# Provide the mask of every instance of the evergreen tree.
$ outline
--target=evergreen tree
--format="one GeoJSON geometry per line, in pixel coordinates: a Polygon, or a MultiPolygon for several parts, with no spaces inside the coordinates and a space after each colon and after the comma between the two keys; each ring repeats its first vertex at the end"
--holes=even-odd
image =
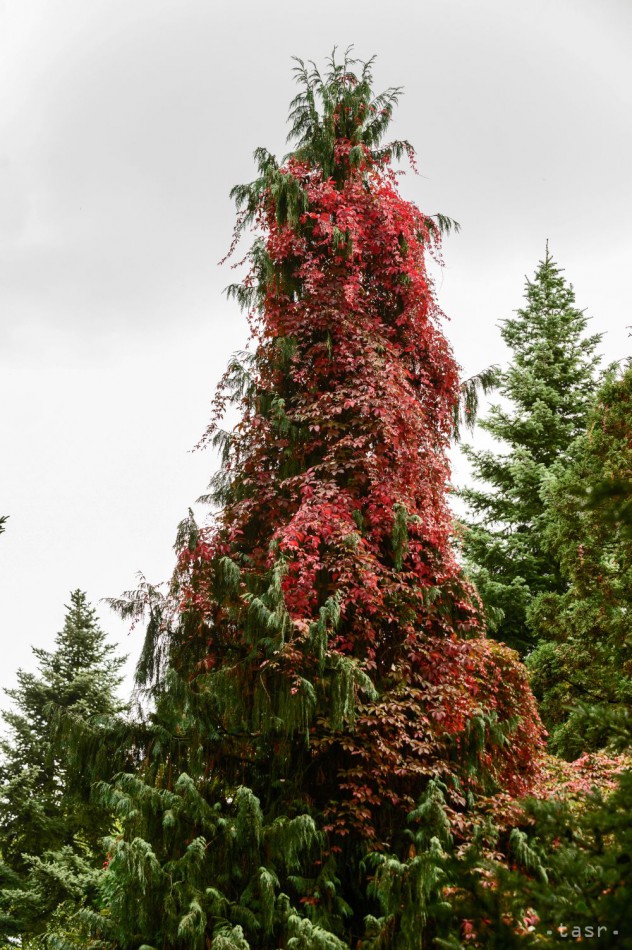
{"type": "Polygon", "coordinates": [[[103,808],[90,802],[90,774],[86,763],[73,759],[66,729],[68,721],[88,723],[95,720],[108,721],[123,708],[115,693],[122,678],[117,674],[125,660],[114,655],[116,649],[108,644],[83,591],[73,591],[62,631],[57,635],[54,651],[33,648],[38,661],[38,673],[17,672],[18,687],[6,691],[14,706],[2,715],[9,732],[0,742],[0,850],[1,856],[0,873],[4,886],[0,894],[0,935],[19,935],[23,940],[46,929],[48,917],[57,904],[80,893],[95,866],[103,862],[99,840],[112,829],[110,815],[103,808]]]}
{"type": "Polygon", "coordinates": [[[483,601],[494,637],[525,653],[533,646],[534,639],[526,618],[534,595],[547,592],[561,592],[565,587],[558,562],[544,543],[545,512],[542,491],[552,467],[567,464],[572,443],[585,429],[587,416],[596,391],[595,368],[599,360],[594,354],[600,335],[586,336],[587,316],[576,308],[574,292],[551,257],[547,246],[544,260],[539,263],[533,281],[526,281],[526,305],[502,324],[501,335],[514,354],[509,368],[500,374],[499,392],[509,405],[493,405],[486,420],[479,425],[508,448],[506,454],[464,447],[476,478],[490,487],[464,489],[461,493],[476,520],[467,529],[463,548],[473,577],[483,601]]]}
{"type": "Polygon", "coordinates": [[[587,432],[577,441],[574,462],[550,484],[546,494],[548,523],[545,537],[552,555],[559,563],[568,588],[562,593],[540,594],[532,605],[531,624],[541,642],[528,660],[553,750],[573,759],[587,749],[606,745],[612,724],[608,712],[622,714],[625,709],[632,712],[632,643],[630,637],[630,605],[632,601],[632,540],[630,510],[632,495],[632,368],[619,377],[611,375],[603,385],[589,419],[587,432]]]}
{"type": "Polygon", "coordinates": [[[298,62],[300,91],[291,108],[293,151],[280,164],[263,148],[256,152],[260,177],[233,190],[239,210],[236,238],[252,223],[258,228],[246,280],[229,291],[250,311],[255,351],[233,359],[219,392],[209,437],[224,453],[210,499],[222,509],[204,529],[190,516],[179,529],[177,569],[166,595],[147,584],[119,605],[130,616],[146,608],[149,619],[138,684],[148,690],[154,708],[136,745],[143,760],[138,770],[99,787],[100,801],[117,812],[123,833],[111,840],[108,868],[101,881],[100,904],[84,916],[89,930],[118,947],[342,950],[370,939],[370,946],[420,947],[426,922],[424,907],[434,890],[434,852],[447,832],[465,835],[480,796],[529,789],[540,743],[539,722],[523,670],[510,650],[484,638],[475,604],[452,551],[446,454],[459,395],[457,368],[443,334],[424,260],[448,219],[427,216],[400,197],[391,160],[411,150],[407,143],[382,144],[399,90],[371,93],[371,65],[331,61],[326,76],[298,62]],[[437,843],[408,825],[434,811],[439,788],[444,799],[446,828],[439,822],[437,843]],[[231,433],[221,430],[220,420],[230,400],[241,406],[241,420],[231,433]],[[423,901],[400,915],[398,898],[423,901]]]}

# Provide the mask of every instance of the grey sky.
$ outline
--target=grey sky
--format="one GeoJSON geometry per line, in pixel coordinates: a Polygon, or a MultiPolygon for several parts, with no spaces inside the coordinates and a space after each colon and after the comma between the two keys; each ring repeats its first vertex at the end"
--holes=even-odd
{"type": "MultiPolygon", "coordinates": [[[[0,545],[0,628],[3,650],[0,685],[12,685],[17,666],[31,667],[30,645],[48,646],[62,622],[69,589],[81,586],[93,602],[132,586],[140,568],[154,581],[169,576],[176,524],[206,485],[214,464],[211,455],[188,453],[205,427],[213,390],[230,353],[246,341],[245,321],[221,295],[231,270],[215,266],[228,247],[233,219],[229,188],[252,177],[252,150],[260,144],[283,153],[287,105],[293,94],[291,55],[322,61],[332,47],[352,44],[363,59],[376,52],[375,84],[405,86],[392,135],[409,139],[418,151],[421,176],[404,178],[401,191],[428,212],[442,211],[460,220],[462,232],[444,245],[446,266],[438,278],[439,300],[451,319],[446,330],[466,374],[507,356],[495,324],[521,303],[524,275],[533,273],[546,241],[576,288],[578,304],[594,317],[592,331],[607,331],[602,349],[609,360],[627,353],[626,324],[632,323],[630,278],[632,39],[632,5],[626,0],[394,0],[388,5],[371,0],[213,3],[194,0],[0,0],[0,371],[1,425],[0,513],[11,515],[0,545]]],[[[102,622],[135,656],[140,633],[128,638],[121,624],[102,606],[102,622]]]]}

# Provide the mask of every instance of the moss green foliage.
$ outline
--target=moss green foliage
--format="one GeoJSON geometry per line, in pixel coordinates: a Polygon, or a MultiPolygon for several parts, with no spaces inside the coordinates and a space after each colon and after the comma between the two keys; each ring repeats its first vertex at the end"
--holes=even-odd
{"type": "Polygon", "coordinates": [[[69,743],[68,724],[104,725],[121,711],[115,692],[120,682],[118,671],[124,661],[114,655],[83,592],[73,591],[63,627],[57,637],[54,650],[33,649],[39,665],[37,673],[18,672],[18,687],[7,691],[14,707],[2,714],[8,731],[0,746],[2,757],[0,764],[0,935],[27,941],[49,928],[51,913],[63,920],[67,910],[94,888],[95,870],[103,860],[99,839],[112,828],[109,811],[90,801],[91,774],[85,756],[69,743]]]}
{"type": "Polygon", "coordinates": [[[170,788],[160,786],[164,773],[151,785],[139,776],[123,773],[114,784],[103,783],[97,788],[96,799],[117,815],[123,833],[109,838],[107,868],[99,881],[99,899],[79,916],[85,930],[116,947],[206,947],[211,933],[214,947],[309,947],[338,950],[345,946],[332,931],[348,911],[337,897],[332,858],[324,852],[324,838],[309,815],[279,816],[265,821],[260,802],[244,785],[227,797],[182,772],[170,788]]]}
{"type": "Polygon", "coordinates": [[[430,939],[437,926],[436,913],[446,909],[442,891],[448,880],[443,866],[446,858],[445,848],[452,849],[453,843],[441,783],[432,779],[417,807],[411,812],[406,837],[409,842],[408,856],[404,861],[391,854],[373,854],[366,861],[374,872],[369,892],[374,896],[382,912],[380,917],[368,916],[366,920],[366,938],[362,945],[372,950],[389,947],[395,950],[408,950],[417,946],[430,946],[430,939]]]}
{"type": "Polygon", "coordinates": [[[513,353],[510,367],[500,374],[499,392],[506,402],[493,406],[480,427],[501,443],[501,452],[464,447],[476,478],[489,487],[463,489],[462,494],[474,517],[465,538],[465,552],[474,579],[486,607],[492,635],[524,653],[533,645],[533,634],[527,626],[528,609],[536,594],[563,591],[564,583],[557,560],[544,541],[545,512],[542,491],[552,466],[567,463],[573,440],[583,432],[596,387],[594,372],[598,359],[593,355],[600,336],[584,336],[588,318],[576,307],[573,289],[549,254],[548,248],[525,292],[525,305],[502,324],[501,335],[513,353]]]}
{"type": "Polygon", "coordinates": [[[602,387],[588,421],[587,432],[576,442],[573,462],[548,484],[545,494],[547,521],[544,537],[552,557],[558,561],[566,590],[540,594],[531,607],[531,625],[540,642],[528,661],[534,688],[541,701],[541,711],[550,732],[550,749],[572,759],[586,750],[605,746],[611,734],[612,714],[621,715],[632,707],[632,538],[630,510],[632,495],[632,368],[622,374],[612,373],[602,387]]]}

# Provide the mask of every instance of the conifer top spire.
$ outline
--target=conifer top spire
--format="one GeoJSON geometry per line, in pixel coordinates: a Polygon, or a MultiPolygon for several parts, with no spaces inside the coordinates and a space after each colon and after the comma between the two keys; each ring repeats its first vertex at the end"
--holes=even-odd
{"type": "Polygon", "coordinates": [[[542,492],[554,466],[568,460],[571,446],[584,429],[597,384],[598,346],[600,334],[586,336],[587,314],[577,308],[574,290],[551,255],[547,239],[544,258],[538,263],[533,279],[526,278],[523,306],[501,323],[501,335],[513,354],[510,365],[499,377],[499,393],[509,401],[509,406],[493,405],[487,418],[479,425],[502,443],[501,453],[464,448],[478,478],[490,486],[465,489],[462,493],[477,521],[466,536],[466,552],[474,568],[474,576],[496,630],[494,635],[525,653],[534,643],[527,625],[527,611],[533,595],[562,589],[563,583],[557,563],[545,548],[542,519],[544,508],[542,492]]]}

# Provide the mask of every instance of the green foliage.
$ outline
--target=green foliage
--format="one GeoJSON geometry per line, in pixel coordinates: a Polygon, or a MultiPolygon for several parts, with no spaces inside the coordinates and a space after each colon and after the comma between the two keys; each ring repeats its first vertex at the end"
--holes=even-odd
{"type": "MultiPolygon", "coordinates": [[[[296,57],[295,75],[302,88],[291,104],[289,118],[291,129],[287,139],[296,142],[294,153],[298,160],[321,166],[325,178],[334,176],[338,171],[334,153],[336,142],[347,138],[353,146],[364,145],[380,156],[399,157],[411,148],[404,142],[394,142],[376,151],[392,119],[393,110],[402,92],[401,88],[391,88],[374,97],[372,90],[372,69],[374,57],[365,63],[351,58],[347,49],[342,62],[336,62],[335,51],[329,61],[327,75],[323,77],[313,62],[306,64],[296,57]],[[356,84],[350,85],[347,80],[352,67],[361,65],[356,84]]],[[[363,151],[358,148],[357,159],[362,160],[363,151]]]]}
{"type": "MultiPolygon", "coordinates": [[[[338,62],[335,49],[327,64],[328,70],[323,76],[315,63],[296,58],[295,77],[302,88],[290,105],[288,141],[295,143],[290,155],[299,162],[320,168],[325,179],[330,178],[340,184],[344,173],[335,151],[336,143],[344,138],[350,142],[349,165],[361,165],[367,151],[376,162],[408,156],[413,161],[413,149],[407,141],[396,140],[384,145],[382,141],[391,122],[394,108],[403,92],[400,87],[392,87],[377,95],[372,91],[372,72],[375,56],[366,62],[353,58],[349,47],[338,62]]],[[[240,211],[234,241],[254,223],[262,195],[268,191],[274,201],[278,223],[295,225],[308,207],[307,195],[296,178],[280,166],[276,158],[266,148],[256,148],[254,156],[260,175],[253,183],[234,187],[230,193],[240,211]]],[[[275,275],[263,241],[256,241],[248,256],[259,279],[258,284],[230,285],[227,294],[248,309],[261,302],[260,291],[275,275]]],[[[424,218],[428,231],[443,234],[458,232],[460,225],[450,217],[439,213],[424,218]]]]}
{"type": "Polygon", "coordinates": [[[303,918],[296,915],[291,915],[288,920],[290,937],[287,943],[288,950],[345,950],[347,945],[335,936],[317,925],[313,924],[308,918],[303,918]]]}
{"type": "Polygon", "coordinates": [[[101,783],[96,798],[117,815],[123,834],[109,838],[107,869],[99,881],[100,897],[82,915],[84,928],[116,947],[165,946],[195,950],[206,946],[212,935],[213,948],[321,947],[331,950],[346,946],[329,929],[336,919],[335,882],[322,860],[323,837],[307,814],[265,820],[260,801],[243,785],[229,795],[183,773],[170,789],[149,784],[137,775],[121,774],[114,784],[101,783]],[[331,911],[327,928],[317,921],[317,908],[307,917],[319,888],[331,891],[331,911]]]}
{"type": "Polygon", "coordinates": [[[467,379],[462,381],[460,387],[460,397],[454,408],[453,420],[454,424],[453,437],[456,441],[460,440],[464,428],[473,433],[476,425],[481,395],[488,395],[498,387],[501,376],[499,366],[493,365],[467,379]]]}
{"type": "MultiPolygon", "coordinates": [[[[162,679],[168,662],[168,628],[165,616],[166,598],[158,586],[150,584],[144,575],[140,574],[137,589],[125,592],[118,598],[110,598],[107,602],[122,618],[135,624],[142,619],[146,621],[145,637],[136,668],[136,683],[139,691],[162,679]]],[[[177,538],[183,538],[182,522],[178,529],[177,538]]]]}
{"type": "Polygon", "coordinates": [[[442,891],[447,879],[443,867],[445,856],[444,847],[452,848],[452,841],[445,809],[445,801],[441,785],[435,780],[431,780],[425,793],[418,805],[409,815],[409,822],[413,827],[406,832],[410,842],[409,857],[402,861],[394,855],[376,854],[369,857],[368,862],[375,872],[368,891],[376,900],[382,912],[380,919],[370,915],[366,918],[367,937],[363,945],[371,950],[412,950],[426,946],[429,918],[434,915],[435,904],[442,902],[442,891]]]}
{"type": "Polygon", "coordinates": [[[393,558],[395,570],[402,571],[403,560],[408,552],[408,514],[405,506],[398,503],[395,507],[395,513],[392,536],[393,554],[393,558]]]}
{"type": "Polygon", "coordinates": [[[526,305],[502,324],[501,335],[514,354],[509,368],[500,374],[499,393],[508,403],[494,405],[480,427],[506,446],[506,454],[464,447],[475,476],[490,488],[467,488],[461,492],[475,519],[465,537],[464,550],[474,580],[484,601],[492,635],[525,653],[533,644],[533,633],[528,629],[527,616],[533,598],[538,594],[563,592],[564,584],[558,561],[544,541],[545,505],[542,493],[551,472],[569,461],[572,443],[584,430],[596,387],[595,368],[599,359],[593,355],[600,336],[584,336],[588,318],[576,308],[573,287],[567,284],[547,248],[544,260],[540,262],[533,281],[526,282],[526,305]]]}
{"type": "Polygon", "coordinates": [[[539,595],[531,607],[531,624],[541,640],[528,661],[534,688],[541,701],[541,713],[550,732],[550,748],[571,759],[586,750],[604,746],[609,740],[612,712],[632,708],[632,644],[630,640],[630,605],[632,601],[632,550],[630,473],[632,469],[632,368],[620,376],[612,374],[603,385],[589,418],[587,433],[576,442],[573,462],[546,487],[547,519],[545,538],[552,556],[559,561],[567,590],[539,595]]]}
{"type": "Polygon", "coordinates": [[[80,901],[94,885],[95,870],[102,861],[99,839],[110,829],[110,814],[90,801],[91,769],[80,727],[89,732],[103,755],[97,769],[106,775],[107,745],[101,740],[121,708],[116,696],[122,659],[114,657],[114,648],[107,643],[84,593],[74,590],[64,624],[52,653],[39,648],[33,649],[40,668],[36,674],[17,671],[18,687],[7,691],[14,707],[3,715],[9,734],[0,744],[2,759],[0,766],[0,847],[2,858],[0,873],[4,882],[0,897],[0,935],[26,939],[44,931],[50,915],[55,914],[59,922],[66,917],[68,907],[80,901]],[[78,734],[71,739],[72,725],[78,726],[78,734]]]}
{"type": "MultiPolygon", "coordinates": [[[[597,927],[601,927],[599,946],[618,948],[632,948],[632,936],[629,931],[629,910],[632,905],[632,880],[630,876],[632,857],[632,824],[629,807],[632,796],[632,772],[627,768],[618,776],[610,793],[593,792],[586,795],[579,809],[562,800],[532,802],[527,812],[532,824],[526,834],[522,834],[516,859],[523,872],[499,872],[499,891],[506,896],[511,895],[516,914],[525,914],[531,907],[536,917],[533,933],[534,945],[552,947],[559,945],[559,927],[564,926],[570,938],[574,927],[584,936],[597,936],[597,927]]],[[[628,732],[627,745],[632,738],[628,732]]]]}
{"type": "MultiPolygon", "coordinates": [[[[541,800],[531,799],[524,803],[520,827],[498,830],[490,819],[479,823],[470,844],[457,846],[447,837],[428,840],[432,824],[405,865],[386,855],[377,859],[383,874],[389,873],[388,882],[376,875],[375,884],[391,914],[380,919],[366,919],[371,948],[411,950],[426,948],[501,950],[536,947],[552,950],[564,939],[571,942],[599,937],[599,947],[632,948],[628,925],[632,894],[630,867],[632,859],[632,823],[628,804],[632,795],[632,771],[627,767],[610,781],[611,789],[593,790],[588,779],[582,780],[572,799],[557,795],[541,800]],[[418,888],[414,894],[403,889],[414,882],[418,888]]],[[[629,749],[632,733],[629,721],[620,731],[620,745],[629,749]]],[[[430,795],[437,815],[441,804],[435,789],[430,795]]]]}

